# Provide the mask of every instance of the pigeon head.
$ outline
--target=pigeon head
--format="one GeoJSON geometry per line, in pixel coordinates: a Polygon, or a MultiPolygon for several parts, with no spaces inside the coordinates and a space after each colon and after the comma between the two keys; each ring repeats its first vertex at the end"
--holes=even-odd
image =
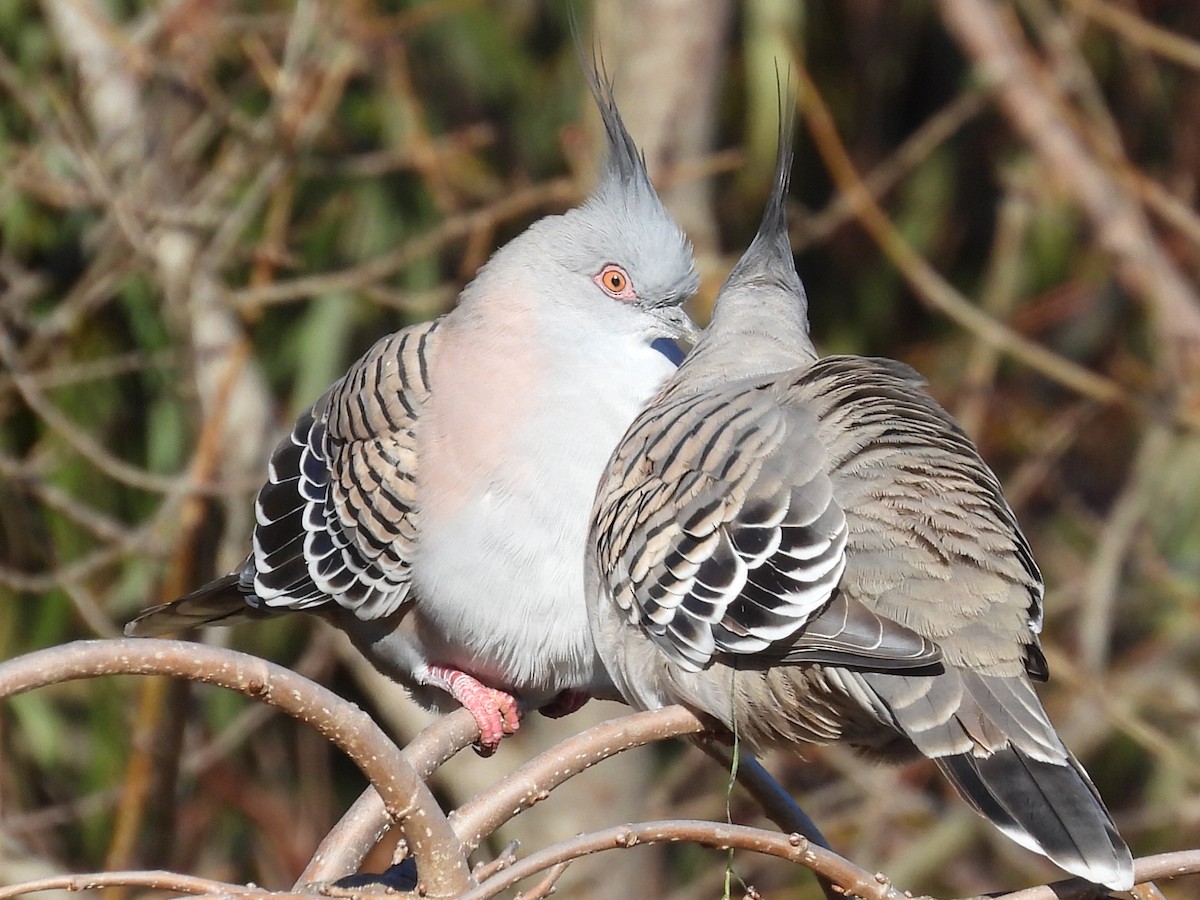
{"type": "Polygon", "coordinates": [[[598,106],[606,139],[606,157],[595,188],[581,205],[563,214],[540,219],[501,252],[526,259],[527,271],[536,268],[536,278],[557,307],[593,333],[631,333],[647,339],[688,337],[696,328],[680,306],[699,289],[691,244],[679,225],[669,215],[651,183],[643,157],[626,128],[613,97],[612,85],[594,69],[589,72],[592,92],[598,106]]]}

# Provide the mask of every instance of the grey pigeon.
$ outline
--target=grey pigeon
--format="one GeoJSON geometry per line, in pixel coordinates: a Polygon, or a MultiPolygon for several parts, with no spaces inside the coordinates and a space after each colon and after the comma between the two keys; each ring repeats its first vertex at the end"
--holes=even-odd
{"type": "Polygon", "coordinates": [[[676,365],[659,345],[695,331],[681,305],[699,286],[689,242],[657,198],[640,154],[627,133],[607,82],[590,73],[607,139],[607,160],[594,192],[580,207],[539,220],[495,254],[462,292],[455,310],[434,321],[409,327],[381,339],[302,416],[274,452],[257,502],[253,549],[239,569],[170,604],[147,611],[125,628],[129,635],[155,635],[184,627],[296,612],[312,613],[342,628],[380,671],[412,688],[419,701],[439,709],[450,696],[475,714],[485,752],[518,727],[518,706],[570,708],[590,693],[613,694],[592,646],[584,596],[584,550],[595,486],[619,437],[676,365]]]}
{"type": "Polygon", "coordinates": [[[927,393],[917,372],[894,360],[818,354],[808,334],[806,294],[794,267],[784,207],[792,158],[790,127],[782,127],[775,185],[757,235],[717,297],[713,318],[698,344],[623,438],[598,489],[589,548],[589,607],[598,651],[625,700],[642,709],[679,703],[718,720],[755,748],[794,748],[798,742],[845,742],[875,758],[898,761],[921,754],[934,760],[967,801],[1012,839],[1094,883],[1125,890],[1133,886],[1132,858],[1088,776],[1057,735],[1031,685],[1049,675],[1039,642],[1044,582],[998,481],[954,419],[927,393]]]}

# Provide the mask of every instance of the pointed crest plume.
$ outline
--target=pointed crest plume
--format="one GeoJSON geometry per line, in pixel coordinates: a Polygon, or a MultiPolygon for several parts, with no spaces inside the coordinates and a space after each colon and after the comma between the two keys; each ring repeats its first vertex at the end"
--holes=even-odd
{"type": "Polygon", "coordinates": [[[787,200],[794,154],[796,93],[790,83],[790,74],[785,76],[787,88],[777,73],[777,86],[779,97],[779,126],[776,164],[771,191],[755,238],[729,275],[724,289],[766,283],[775,285],[797,293],[804,299],[804,289],[795,268],[790,241],[787,218],[787,200]]]}
{"type": "Polygon", "coordinates": [[[600,114],[606,137],[606,161],[596,193],[602,192],[606,186],[617,185],[629,190],[646,191],[654,195],[644,157],[635,144],[622,119],[614,97],[614,80],[607,74],[602,53],[594,48],[589,58],[580,44],[580,53],[586,78],[600,114]]]}
{"type": "Polygon", "coordinates": [[[694,384],[726,383],[733,378],[762,376],[781,372],[816,361],[818,354],[809,334],[807,298],[795,265],[788,232],[787,199],[793,156],[795,93],[781,84],[777,159],[772,187],[757,234],[720,289],[715,302],[712,319],[704,336],[679,371],[690,369],[694,384]]]}

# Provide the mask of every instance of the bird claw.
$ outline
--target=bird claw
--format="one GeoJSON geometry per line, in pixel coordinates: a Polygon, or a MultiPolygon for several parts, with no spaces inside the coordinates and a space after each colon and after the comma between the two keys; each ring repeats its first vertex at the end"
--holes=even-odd
{"type": "Polygon", "coordinates": [[[427,675],[427,683],[445,690],[466,709],[472,714],[480,731],[480,738],[473,746],[480,756],[487,757],[493,755],[504,736],[514,734],[520,727],[520,713],[515,698],[506,692],[485,685],[467,673],[441,666],[430,666],[427,675]]]}

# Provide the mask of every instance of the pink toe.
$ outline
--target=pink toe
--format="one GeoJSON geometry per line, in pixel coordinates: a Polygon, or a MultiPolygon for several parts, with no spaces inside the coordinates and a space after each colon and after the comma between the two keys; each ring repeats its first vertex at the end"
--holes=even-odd
{"type": "Polygon", "coordinates": [[[470,675],[461,671],[440,666],[432,666],[428,668],[427,682],[444,689],[472,714],[480,731],[480,738],[477,746],[481,755],[489,756],[494,753],[505,734],[515,733],[519,727],[519,712],[515,699],[506,692],[486,686],[470,675]]]}

